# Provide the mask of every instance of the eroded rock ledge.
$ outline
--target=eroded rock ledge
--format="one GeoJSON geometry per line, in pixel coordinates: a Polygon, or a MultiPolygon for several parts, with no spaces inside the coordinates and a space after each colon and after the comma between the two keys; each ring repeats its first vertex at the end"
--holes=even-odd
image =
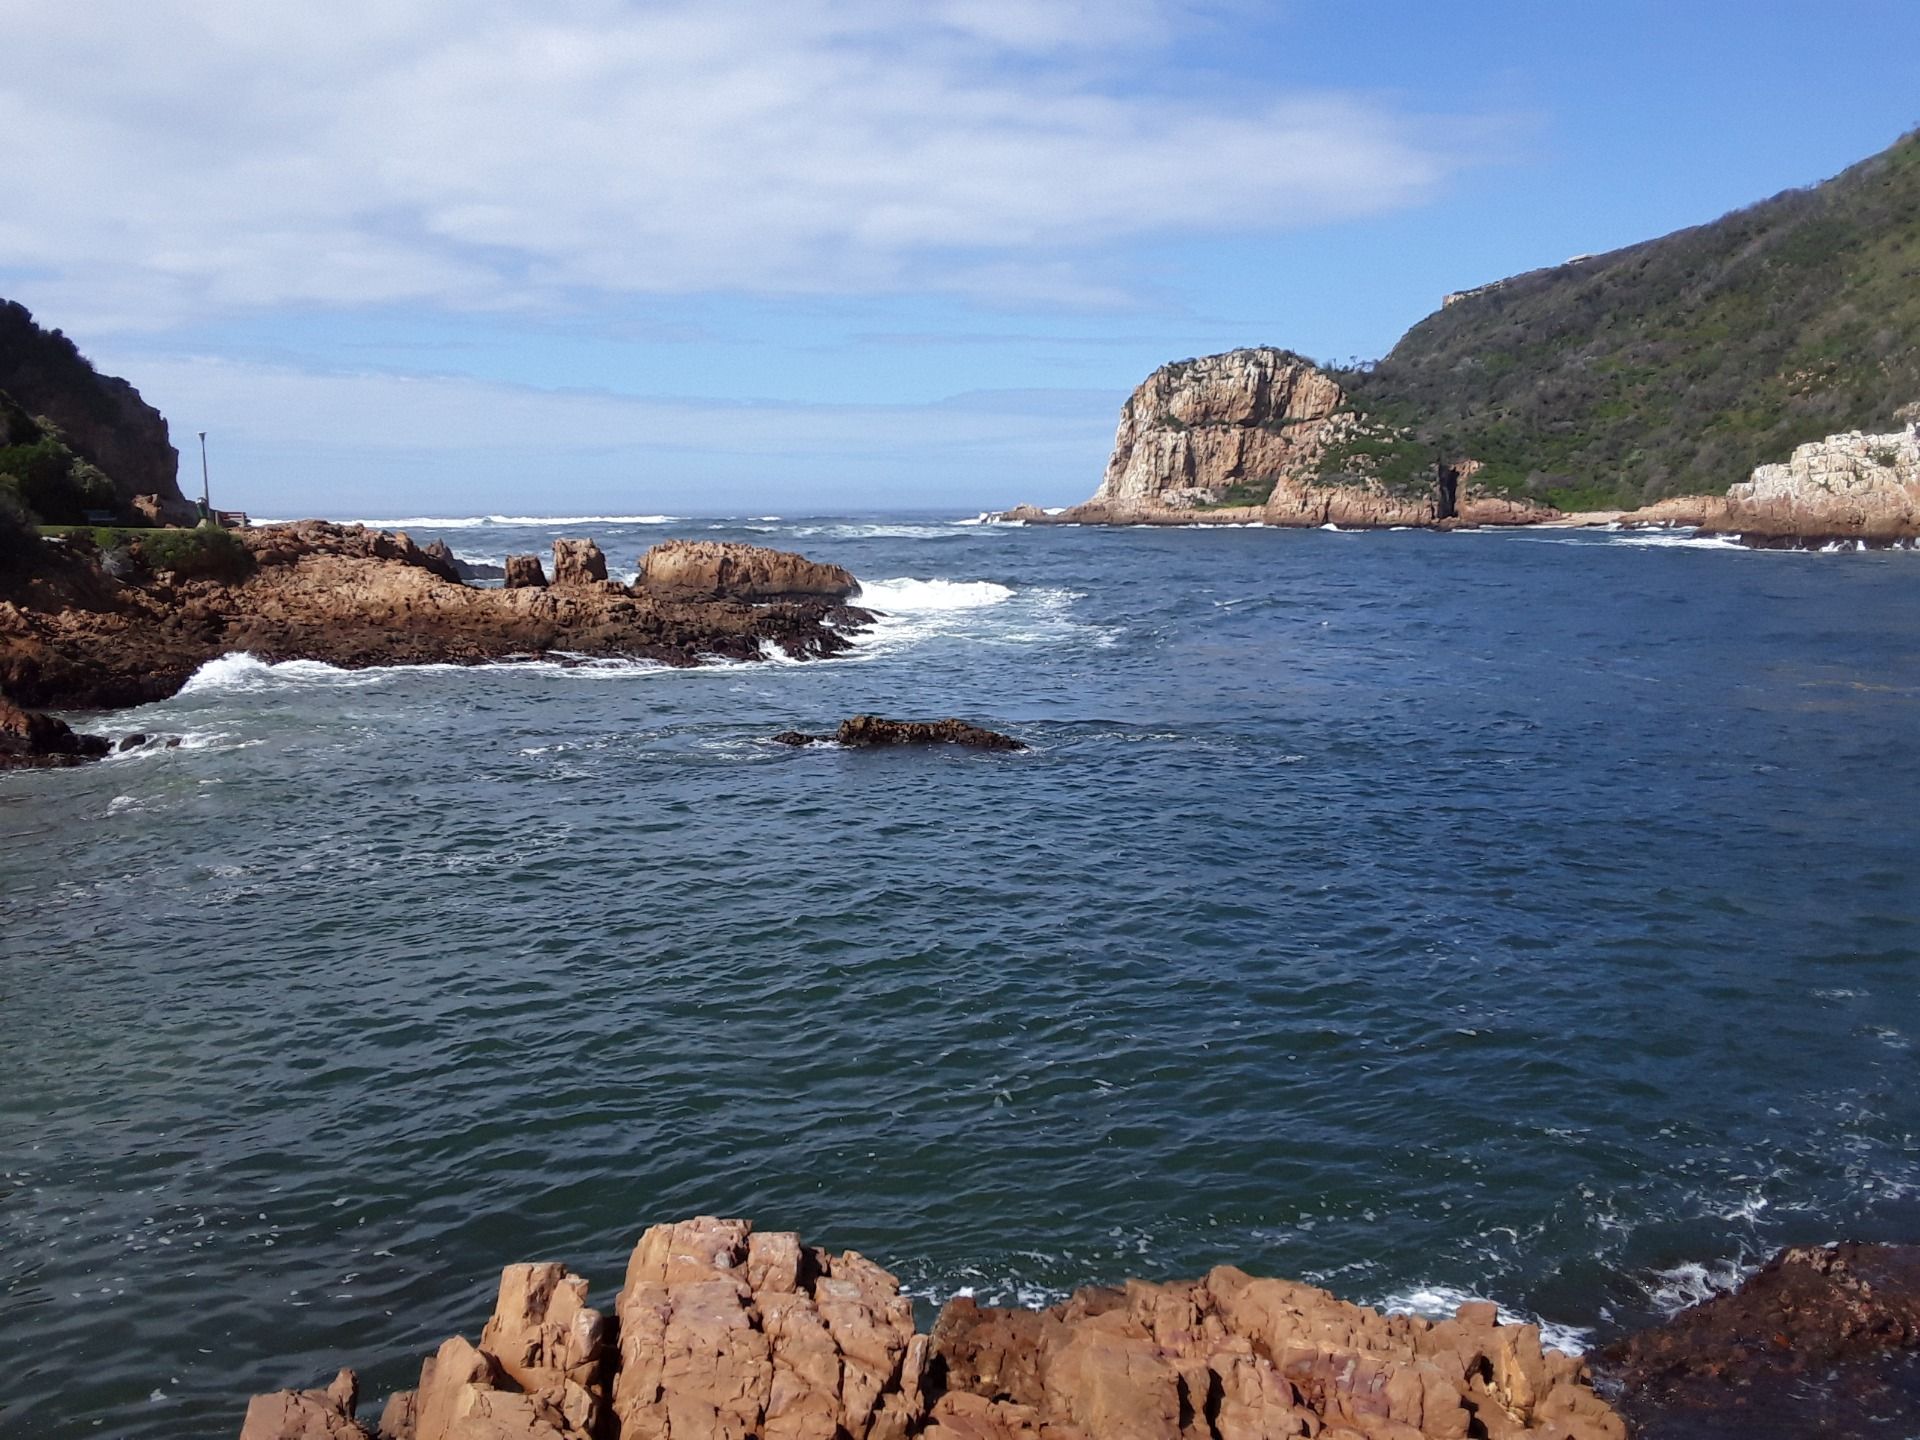
{"type": "Polygon", "coordinates": [[[446,547],[420,547],[404,534],[308,521],[235,532],[229,571],[203,579],[43,543],[29,562],[0,572],[0,690],[19,705],[41,708],[111,708],[164,698],[178,690],[199,666],[226,653],[247,652],[267,661],[311,658],[348,668],[429,662],[475,663],[541,654],[635,658],[688,666],[707,658],[759,659],[773,646],[791,656],[816,659],[843,651],[871,615],[841,602],[854,583],[844,570],[756,546],[720,547],[712,583],[700,593],[641,582],[630,587],[607,580],[604,555],[589,541],[558,541],[552,582],[483,590],[464,584],[446,547]],[[761,577],[777,573],[781,598],[772,603],[761,577]]]}
{"type": "Polygon", "coordinates": [[[892,1275],[859,1253],[829,1254],[788,1233],[755,1233],[748,1221],[702,1218],[650,1228],[636,1247],[611,1315],[588,1304],[588,1282],[559,1263],[509,1266],[478,1345],[454,1336],[423,1364],[418,1387],[389,1399],[374,1431],[355,1421],[357,1382],[345,1371],[325,1390],[283,1391],[253,1399],[241,1440],[564,1440],[1238,1440],[1301,1436],[1335,1440],[1519,1440],[1625,1440],[1624,1422],[1592,1389],[1582,1361],[1543,1347],[1536,1326],[1500,1324],[1492,1304],[1471,1304],[1441,1323],[1351,1305],[1313,1287],[1217,1267],[1203,1281],[1083,1291],[1047,1311],[999,1310],[955,1299],[928,1333],[916,1332],[911,1304],[892,1275]]]}

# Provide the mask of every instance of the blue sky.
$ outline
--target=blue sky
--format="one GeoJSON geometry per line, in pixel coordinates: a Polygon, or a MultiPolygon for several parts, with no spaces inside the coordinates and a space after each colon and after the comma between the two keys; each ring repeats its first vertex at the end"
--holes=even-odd
{"type": "Polygon", "coordinates": [[[1836,172],[1920,123],[1920,6],[1909,0],[1462,4],[1209,0],[788,0],[784,4],[339,0],[325,7],[220,0],[0,0],[10,59],[0,83],[0,288],[144,391],[184,438],[209,430],[218,502],[262,514],[697,513],[979,508],[1082,499],[1098,481],[1120,402],[1157,363],[1243,344],[1281,344],[1325,359],[1379,355],[1447,291],[1652,236],[1836,172]]]}

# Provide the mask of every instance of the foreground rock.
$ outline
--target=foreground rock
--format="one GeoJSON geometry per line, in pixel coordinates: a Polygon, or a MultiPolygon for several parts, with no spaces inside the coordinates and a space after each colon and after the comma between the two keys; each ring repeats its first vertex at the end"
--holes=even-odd
{"type": "Polygon", "coordinates": [[[1886,544],[1920,538],[1920,424],[1881,435],[1850,431],[1797,447],[1785,463],[1759,466],[1748,481],[1730,487],[1722,513],[1707,520],[1708,530],[1738,534],[1753,544],[1774,541],[1818,542],[1855,540],[1871,544],[1886,544]]]}
{"type": "Polygon", "coordinates": [[[1864,1437],[1903,1433],[1898,1424],[1920,1414],[1920,1247],[1848,1244],[1785,1250],[1732,1293],[1712,1298],[1665,1323],[1610,1347],[1599,1357],[1607,1378],[1623,1390],[1622,1406],[1643,1440],[1680,1440],[1685,1437],[1751,1437],[1756,1440],[1864,1437]]]}
{"type": "Polygon", "coordinates": [[[721,598],[751,601],[803,598],[841,599],[852,595],[860,586],[852,574],[841,567],[819,563],[789,552],[730,542],[674,540],[655,545],[642,558],[637,586],[655,594],[679,598],[721,598]]]}
{"type": "MultiPolygon", "coordinates": [[[[226,540],[242,563],[216,579],[148,569],[116,578],[103,558],[43,543],[27,566],[0,570],[0,688],[22,705],[62,708],[113,707],[164,698],[178,690],[200,665],[227,653],[247,652],[263,660],[314,659],[345,667],[430,662],[473,663],[554,653],[580,657],[624,657],[690,666],[708,658],[759,660],[771,645],[801,659],[833,655],[850,645],[846,632],[870,621],[869,614],[820,595],[766,605],[710,595],[670,594],[593,579],[597,549],[567,548],[554,567],[566,584],[481,590],[461,583],[447,556],[422,549],[406,536],[317,521],[233,532],[226,540]]],[[[803,557],[743,546],[718,561],[752,573],[772,567],[799,576],[817,568],[803,557]]]]}
{"type": "Polygon", "coordinates": [[[982,750],[1017,751],[1028,749],[1024,741],[953,718],[931,721],[901,721],[875,715],[861,715],[847,719],[829,736],[792,731],[781,732],[771,738],[777,743],[795,746],[832,742],[846,748],[870,748],[910,745],[924,746],[953,745],[982,750]]]}
{"type": "MultiPolygon", "coordinates": [[[[755,1233],[747,1221],[704,1218],[649,1229],[634,1250],[612,1319],[586,1305],[587,1283],[558,1264],[509,1266],[478,1346],[455,1336],[423,1364],[419,1386],[388,1401],[377,1432],[393,1440],[897,1440],[1251,1440],[1314,1435],[1331,1440],[1453,1440],[1470,1435],[1550,1440],[1625,1440],[1623,1422],[1591,1388],[1581,1361],[1542,1347],[1537,1327],[1499,1324],[1492,1305],[1470,1305],[1440,1324],[1350,1305],[1314,1288],[1219,1267],[1202,1282],[1084,1291],[1045,1312],[985,1309],[964,1298],[948,1304],[929,1335],[916,1332],[911,1304],[892,1275],[853,1251],[833,1256],[788,1233],[755,1233]]],[[[342,1440],[357,1433],[350,1371],[325,1391],[285,1391],[253,1400],[242,1440],[342,1440]]]]}

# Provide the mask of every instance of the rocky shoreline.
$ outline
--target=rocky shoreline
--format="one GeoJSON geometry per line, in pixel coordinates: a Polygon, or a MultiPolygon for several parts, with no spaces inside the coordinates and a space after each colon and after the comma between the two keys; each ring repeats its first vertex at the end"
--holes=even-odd
{"type": "Polygon", "coordinates": [[[1865,1437],[1920,1402],[1920,1247],[1841,1245],[1787,1250],[1740,1287],[1584,1359],[1543,1345],[1537,1325],[1503,1322],[1492,1302],[1469,1302],[1440,1322],[1351,1304],[1308,1284],[1254,1277],[1224,1264],[1197,1281],[1088,1288],[1045,1310],[986,1307],[958,1296],[923,1333],[894,1275],[854,1251],[835,1255],[741,1221],[704,1217],[650,1228],[639,1240],[610,1311],[592,1306],[590,1282],[560,1262],[509,1264],[477,1344],[452,1336],[423,1362],[417,1387],[391,1395],[373,1424],[358,1421],[358,1380],[345,1369],[324,1389],[278,1391],[252,1399],[240,1440],[870,1440],[1264,1440],[1306,1436],[1332,1440],[1678,1440],[1682,1436],[1865,1437]]]}
{"type": "Polygon", "coordinates": [[[176,693],[202,664],[239,651],[269,662],[306,658],[348,668],[428,662],[470,664],[529,657],[627,658],[687,667],[710,659],[755,660],[774,652],[805,659],[837,655],[872,616],[847,602],[859,586],[847,571],[762,547],[676,541],[653,547],[632,586],[607,580],[605,558],[591,541],[556,541],[554,573],[506,588],[475,588],[462,580],[444,546],[420,547],[404,534],[308,521],[231,532],[185,531],[168,534],[222,537],[215,575],[161,569],[141,558],[137,545],[103,554],[87,544],[40,542],[25,560],[0,570],[0,691],[21,708],[110,709],[162,699],[176,693]]]}

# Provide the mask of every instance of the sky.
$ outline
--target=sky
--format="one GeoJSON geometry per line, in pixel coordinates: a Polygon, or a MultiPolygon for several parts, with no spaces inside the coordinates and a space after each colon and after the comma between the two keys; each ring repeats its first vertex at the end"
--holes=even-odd
{"type": "Polygon", "coordinates": [[[976,510],[1082,500],[1098,484],[1123,399],[1159,363],[1246,345],[1271,343],[1331,361],[1378,356],[1450,291],[1647,238],[1834,174],[1920,124],[1920,4],[1913,0],[1487,0],[1103,0],[699,0],[329,0],[0,0],[0,287],[169,417],[192,492],[205,429],[215,504],[260,515],[697,514],[976,510]]]}

